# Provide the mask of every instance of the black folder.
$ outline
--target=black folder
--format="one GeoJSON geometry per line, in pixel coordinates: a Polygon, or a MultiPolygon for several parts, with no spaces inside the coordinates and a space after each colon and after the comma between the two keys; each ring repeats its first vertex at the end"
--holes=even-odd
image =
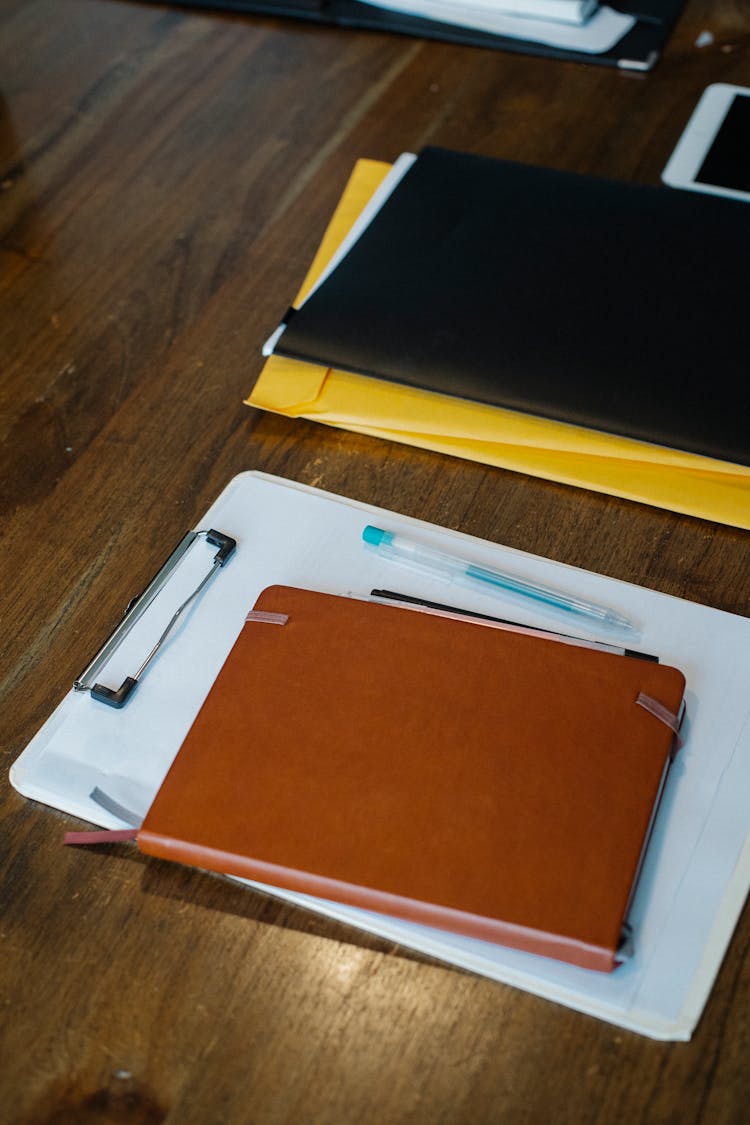
{"type": "Polygon", "coordinates": [[[750,466],[750,367],[747,340],[747,272],[750,259],[750,207],[745,203],[666,188],[623,183],[433,148],[424,149],[338,266],[290,317],[274,351],[292,358],[553,419],[750,466]]]}
{"type": "Polygon", "coordinates": [[[649,70],[657,61],[666,41],[684,6],[685,0],[607,0],[608,6],[636,18],[636,24],[610,51],[598,54],[559,48],[532,41],[503,36],[401,13],[352,0],[223,0],[174,0],[182,6],[235,11],[290,17],[341,26],[397,33],[479,47],[494,48],[515,52],[639,70],[649,70]]]}

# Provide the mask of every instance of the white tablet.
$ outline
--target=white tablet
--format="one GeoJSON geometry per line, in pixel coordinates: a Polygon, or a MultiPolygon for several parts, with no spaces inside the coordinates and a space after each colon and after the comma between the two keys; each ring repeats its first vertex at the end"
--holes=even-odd
{"type": "Polygon", "coordinates": [[[750,89],[728,84],[713,84],[705,90],[662,174],[663,181],[670,186],[750,201],[750,89]]]}

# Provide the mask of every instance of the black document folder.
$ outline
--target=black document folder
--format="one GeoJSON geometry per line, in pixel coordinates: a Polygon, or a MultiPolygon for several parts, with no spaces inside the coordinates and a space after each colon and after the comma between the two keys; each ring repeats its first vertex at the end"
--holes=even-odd
{"type": "Polygon", "coordinates": [[[274,350],[292,358],[528,413],[745,465],[750,465],[750,387],[746,324],[748,263],[750,259],[750,208],[744,203],[669,189],[615,182],[429,147],[421,153],[344,258],[290,318],[274,350]]]}
{"type": "Polygon", "coordinates": [[[284,16],[349,27],[391,32],[476,46],[639,70],[649,70],[656,62],[676,21],[684,6],[685,0],[608,0],[608,6],[636,18],[635,25],[609,50],[600,54],[552,46],[530,40],[499,35],[391,10],[353,0],[228,0],[174,0],[184,6],[284,16]]]}

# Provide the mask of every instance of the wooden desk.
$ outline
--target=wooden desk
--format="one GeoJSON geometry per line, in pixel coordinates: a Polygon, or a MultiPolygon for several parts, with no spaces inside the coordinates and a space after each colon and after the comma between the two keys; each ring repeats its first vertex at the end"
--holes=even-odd
{"type": "MultiPolygon", "coordinates": [[[[735,612],[750,611],[748,534],[642,506],[251,410],[241,404],[260,367],[260,345],[297,288],[355,158],[388,158],[428,143],[654,184],[699,94],[711,81],[750,83],[750,11],[737,0],[691,0],[660,65],[647,77],[508,54],[259,18],[226,17],[99,0],[0,0],[1,503],[2,776],[164,554],[238,470],[258,468],[735,612]],[[695,47],[702,30],[714,33],[712,46],[695,47]]],[[[689,1045],[660,1045],[514,990],[442,966],[208,876],[142,858],[124,845],[105,855],[60,846],[68,818],[21,798],[4,783],[0,957],[0,1117],[8,1122],[349,1123],[741,1122],[750,1098],[748,1005],[750,917],[745,911],[697,1034],[689,1045]]]]}

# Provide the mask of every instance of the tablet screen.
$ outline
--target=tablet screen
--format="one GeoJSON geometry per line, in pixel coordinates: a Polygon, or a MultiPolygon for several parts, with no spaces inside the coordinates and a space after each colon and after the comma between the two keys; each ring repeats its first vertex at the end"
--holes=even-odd
{"type": "Polygon", "coordinates": [[[730,106],[696,177],[696,182],[736,190],[750,192],[750,96],[736,95],[730,106]]]}

